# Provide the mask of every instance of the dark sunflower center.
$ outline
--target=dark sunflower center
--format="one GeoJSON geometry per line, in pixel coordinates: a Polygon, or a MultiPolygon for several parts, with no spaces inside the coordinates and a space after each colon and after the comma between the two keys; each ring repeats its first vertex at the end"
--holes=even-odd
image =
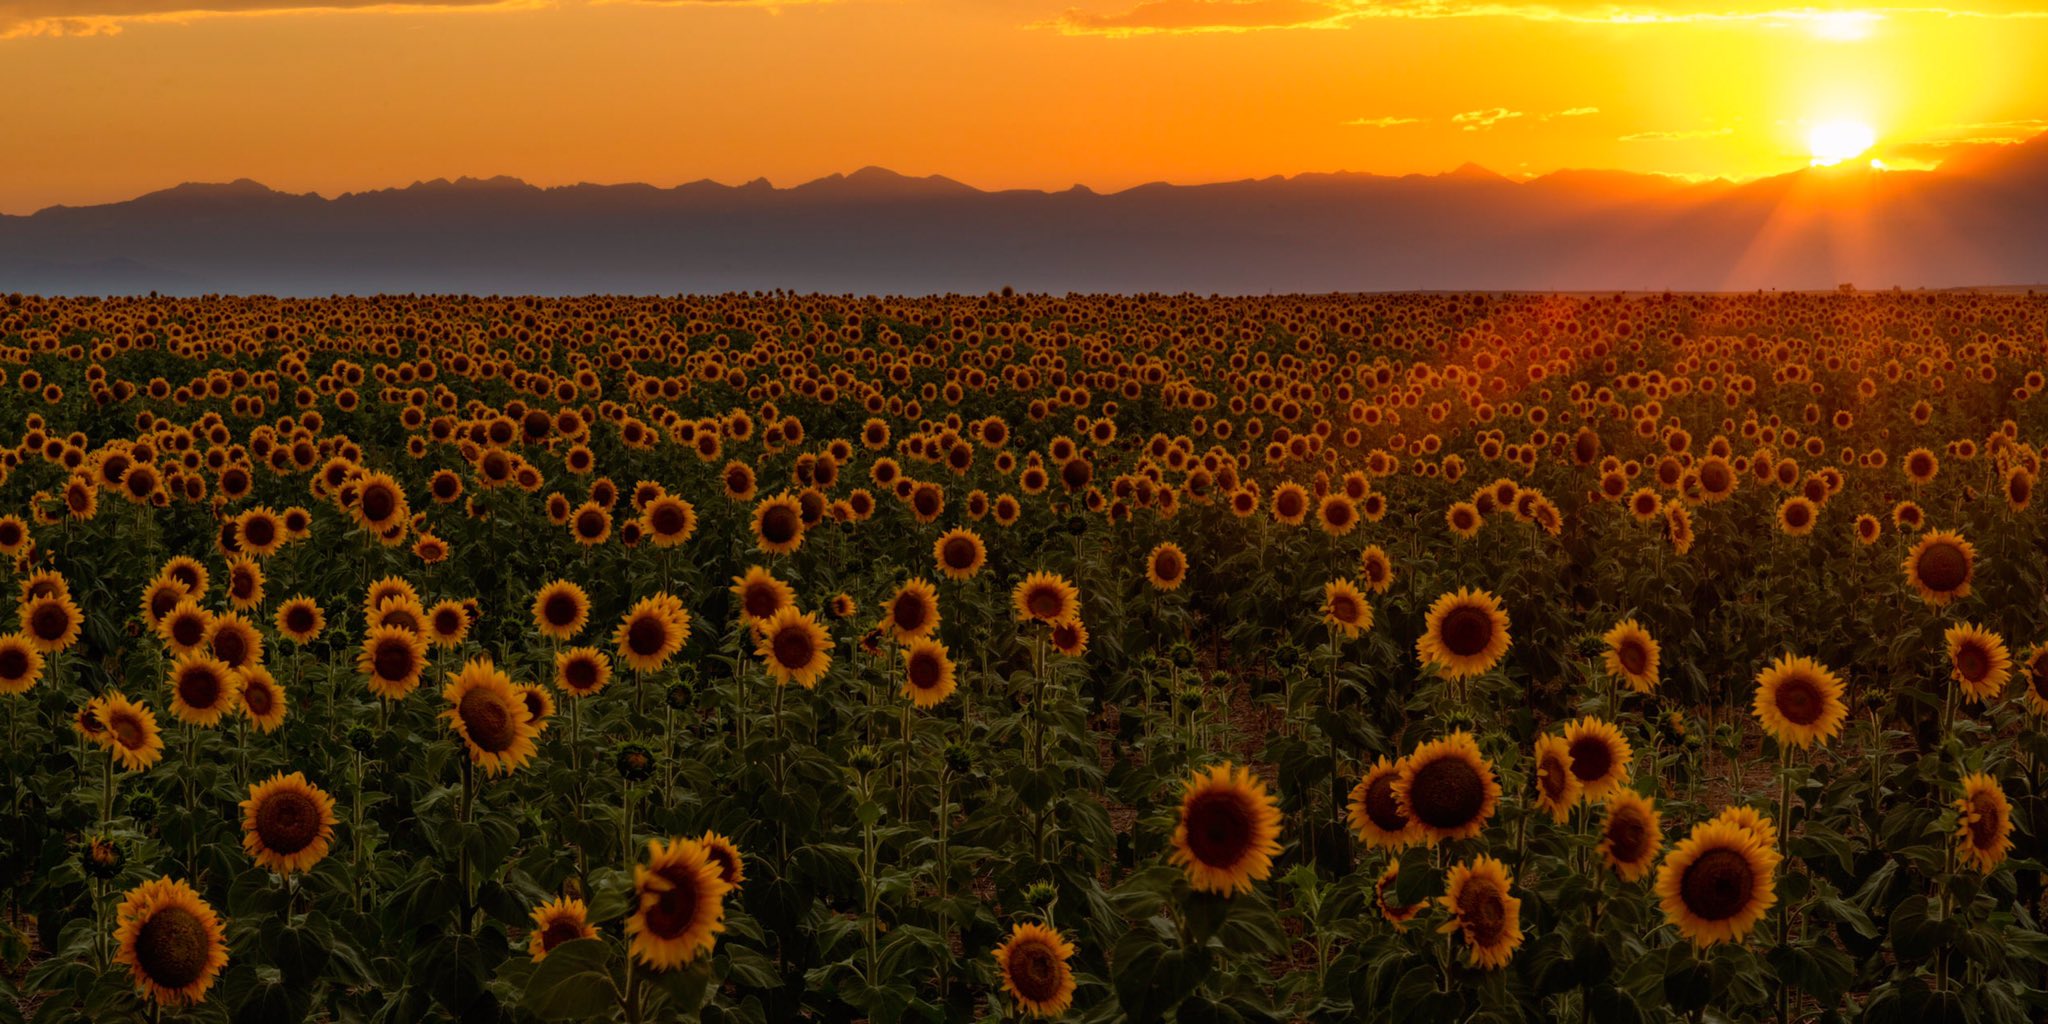
{"type": "Polygon", "coordinates": [[[1453,655],[1461,657],[1473,657],[1483,652],[1493,640],[1495,627],[1491,616],[1483,609],[1467,606],[1461,606],[1451,609],[1441,622],[1440,630],[1443,646],[1453,655]]]}
{"type": "Polygon", "coordinates": [[[1799,726],[1811,725],[1821,717],[1824,705],[1822,694],[1814,681],[1803,676],[1793,676],[1781,682],[1776,691],[1774,699],[1779,712],[1787,721],[1799,726]]]}
{"type": "Polygon", "coordinates": [[[1351,521],[1352,509],[1349,504],[1342,502],[1334,502],[1324,507],[1324,519],[1333,525],[1340,526],[1347,524],[1351,521]]]}
{"type": "Polygon", "coordinates": [[[722,880],[729,884],[733,883],[739,871],[739,865],[733,852],[720,846],[712,846],[707,849],[707,854],[719,869],[722,880]]]}
{"type": "Polygon", "coordinates": [[[5,648],[0,648],[0,679],[16,681],[26,678],[29,672],[30,659],[27,651],[19,647],[10,646],[5,648]]]}
{"type": "Polygon", "coordinates": [[[1633,864],[1641,859],[1646,850],[1648,839],[1647,823],[1636,810],[1617,810],[1610,817],[1604,829],[1610,855],[1618,862],[1625,864],[1633,864]]]}
{"type": "Polygon", "coordinates": [[[1008,959],[1008,973],[1013,986],[1022,998],[1035,1002],[1048,1002],[1057,997],[1059,990],[1060,963],[1054,951],[1041,942],[1027,941],[1013,948],[1008,959]]]}
{"type": "Polygon", "coordinates": [[[580,536],[588,538],[594,538],[604,533],[605,525],[603,514],[595,510],[588,510],[578,516],[576,528],[580,536]]]}
{"type": "Polygon", "coordinates": [[[60,604],[53,602],[45,602],[37,606],[30,616],[30,628],[36,637],[46,642],[54,642],[62,637],[70,628],[71,622],[69,614],[60,604]]]}
{"type": "Polygon", "coordinates": [[[1197,861],[1212,867],[1229,868],[1236,866],[1250,851],[1253,828],[1252,811],[1244,798],[1233,792],[1213,791],[1202,794],[1189,803],[1186,813],[1187,845],[1197,861]]]}
{"type": "Polygon", "coordinates": [[[1987,792],[1981,792],[1971,796],[1970,803],[1973,815],[1968,827],[1973,848],[1989,851],[1997,845],[2001,828],[2003,815],[1994,798],[1987,792]]]}
{"type": "Polygon", "coordinates": [[[396,496],[387,488],[380,486],[368,488],[363,492],[360,499],[362,509],[366,519],[374,523],[382,523],[394,513],[396,506],[396,496]]]}
{"type": "Polygon", "coordinates": [[[581,610],[580,605],[572,593],[558,592],[550,595],[543,605],[543,615],[549,625],[559,628],[565,628],[575,622],[581,610]]]}
{"type": "Polygon", "coordinates": [[[249,653],[249,646],[246,639],[237,629],[224,629],[215,634],[212,645],[215,656],[232,668],[239,667],[244,664],[249,653]]]}
{"type": "Polygon", "coordinates": [[[1341,594],[1332,597],[1330,601],[1330,608],[1331,616],[1341,622],[1347,623],[1354,622],[1358,619],[1358,603],[1348,595],[1341,594]]]}
{"type": "Polygon", "coordinates": [[[1474,946],[1491,946],[1501,941],[1506,925],[1506,908],[1502,893],[1492,880],[1469,876],[1456,899],[1459,920],[1474,946]]]}
{"type": "Polygon", "coordinates": [[[205,624],[197,615],[180,617],[173,622],[170,631],[174,640],[182,647],[189,648],[197,645],[204,637],[205,624]]]}
{"type": "Polygon", "coordinates": [[[322,821],[320,807],[309,794],[295,789],[286,789],[272,793],[257,807],[255,831],[267,849],[282,855],[290,855],[305,849],[317,839],[322,821]]]}
{"type": "Polygon", "coordinates": [[[567,688],[576,691],[588,690],[596,684],[598,672],[595,662],[591,659],[583,657],[570,659],[564,666],[563,675],[567,688]]]}
{"type": "Polygon", "coordinates": [[[577,939],[581,936],[581,929],[574,921],[566,918],[557,918],[551,921],[540,937],[543,951],[550,950],[563,943],[577,939]]]}
{"type": "Polygon", "coordinates": [[[1386,832],[1397,833],[1409,827],[1409,819],[1401,813],[1392,788],[1396,773],[1386,772],[1377,777],[1369,784],[1365,795],[1364,806],[1367,816],[1375,826],[1386,832]]]}
{"type": "Polygon", "coordinates": [[[650,614],[642,614],[633,620],[627,630],[627,647],[636,655],[643,657],[654,657],[666,643],[667,635],[664,625],[658,617],[650,614]]]}
{"type": "Polygon", "coordinates": [[[145,734],[141,720],[131,715],[123,713],[115,715],[107,724],[107,728],[113,735],[115,739],[124,749],[133,750],[139,749],[145,744],[145,734]]]}
{"type": "Polygon", "coordinates": [[[285,625],[288,631],[296,633],[309,633],[313,627],[314,617],[312,610],[302,605],[294,605],[287,610],[285,618],[285,625]]]}
{"type": "Polygon", "coordinates": [[[1788,525],[1795,527],[1805,526],[1809,519],[1809,513],[1806,506],[1801,504],[1794,504],[1787,507],[1785,513],[1785,519],[1788,525]]]}
{"type": "Polygon", "coordinates": [[[274,541],[276,534],[275,525],[268,519],[254,517],[242,524],[243,539],[254,547],[265,547],[274,541]]]}
{"type": "Polygon", "coordinates": [[[700,901],[696,879],[675,869],[665,869],[659,873],[672,884],[669,889],[659,894],[654,904],[644,910],[644,922],[648,931],[661,939],[673,939],[683,934],[694,923],[700,901]]]}
{"type": "Polygon", "coordinates": [[[1277,505],[1279,511],[1282,516],[1290,518],[1301,515],[1303,511],[1303,499],[1289,491],[1281,495],[1277,505]]]}
{"type": "Polygon", "coordinates": [[[1605,779],[1611,770],[1615,760],[1613,751],[1602,737],[1590,735],[1578,738],[1570,744],[1571,770],[1582,782],[1595,782],[1605,779]]]}
{"type": "Polygon", "coordinates": [[[408,677],[415,668],[414,653],[410,645],[399,639],[392,638],[379,642],[373,658],[373,667],[378,677],[385,680],[397,681],[408,677]]]}
{"type": "Polygon", "coordinates": [[[777,632],[771,642],[771,649],[776,660],[784,668],[794,670],[802,668],[809,664],[814,652],[813,642],[808,632],[798,626],[787,626],[777,632]]]}
{"type": "Polygon", "coordinates": [[[1431,827],[1441,829],[1455,829],[1471,823],[1483,808],[1486,790],[1483,777],[1462,755],[1448,755],[1435,758],[1420,766],[1413,774],[1408,793],[1409,808],[1418,820],[1431,827]]]}
{"type": "Polygon", "coordinates": [[[452,610],[443,610],[434,616],[434,625],[437,632],[443,636],[453,636],[462,628],[462,621],[459,613],[452,610]]]}
{"type": "Polygon", "coordinates": [[[458,704],[458,713],[462,719],[470,741],[485,752],[496,753],[510,748],[517,736],[510,708],[494,694],[481,687],[473,687],[462,695],[458,704]]]}
{"type": "Polygon", "coordinates": [[[1954,544],[1944,541],[1933,544],[1922,553],[1917,565],[1919,578],[1928,589],[1938,592],[1953,591],[1967,581],[1970,568],[1968,558],[1960,548],[1954,544]]]}
{"type": "Polygon", "coordinates": [[[137,964],[151,981],[166,989],[181,989],[194,983],[204,975],[210,952],[210,937],[202,921],[187,909],[173,906],[158,910],[142,925],[135,938],[135,956],[137,964]]]}
{"type": "Polygon", "coordinates": [[[2043,699],[2048,699],[2048,658],[2037,659],[2028,675],[2030,685],[2034,693],[2043,699]]]}
{"type": "Polygon", "coordinates": [[[936,655],[921,653],[910,660],[907,673],[909,683],[915,688],[922,690],[934,689],[939,686],[942,678],[942,666],[936,655]]]}
{"type": "Polygon", "coordinates": [[[657,534],[667,536],[678,534],[684,529],[686,522],[682,508],[678,505],[664,503],[656,505],[650,518],[650,523],[657,534]]]}
{"type": "Polygon", "coordinates": [[[893,603],[891,614],[893,623],[900,632],[913,632],[923,627],[929,618],[928,611],[923,602],[915,596],[905,595],[900,597],[893,603]]]}
{"type": "Polygon", "coordinates": [[[201,711],[212,709],[220,700],[223,689],[222,681],[216,672],[207,667],[195,667],[180,674],[177,687],[180,699],[188,706],[201,711]]]}
{"type": "Polygon", "coordinates": [[[1617,653],[1617,657],[1624,670],[1631,675],[1644,675],[1648,669],[1649,658],[1647,649],[1639,642],[1632,639],[1623,642],[1617,653]]]}
{"type": "Polygon", "coordinates": [[[269,688],[261,684],[244,686],[243,702],[252,716],[260,717],[268,714],[274,705],[269,688]]]}
{"type": "Polygon", "coordinates": [[[1026,606],[1035,617],[1046,619],[1058,617],[1064,610],[1064,601],[1060,592],[1054,586],[1042,585],[1033,588],[1027,595],[1026,606]]]}
{"type": "Polygon", "coordinates": [[[1955,655],[1956,667],[1960,675],[1966,680],[1973,683],[1981,681],[1987,677],[1990,671],[1990,659],[1987,652],[1975,641],[1962,644],[1955,655]]]}
{"type": "Polygon", "coordinates": [[[1546,755],[1539,764],[1538,775],[1539,784],[1545,796],[1554,801],[1562,801],[1567,791],[1567,781],[1570,777],[1570,768],[1554,755],[1546,755]]]}
{"type": "Polygon", "coordinates": [[[800,527],[800,514],[794,509],[781,505],[775,505],[764,511],[760,521],[761,536],[769,542],[775,544],[787,543],[795,537],[800,527]]]}
{"type": "Polygon", "coordinates": [[[1680,882],[1680,893],[1685,906],[1693,915],[1708,921],[1721,921],[1734,917],[1749,905],[1757,883],[1749,861],[1738,851],[1724,847],[1707,850],[1686,868],[1680,882]]]}
{"type": "Polygon", "coordinates": [[[942,550],[942,557],[947,567],[957,571],[963,571],[974,565],[976,554],[973,542],[963,537],[955,537],[947,541],[942,550]]]}
{"type": "Polygon", "coordinates": [[[1176,554],[1171,552],[1163,552],[1156,561],[1155,570],[1161,579],[1171,581],[1178,579],[1181,575],[1183,568],[1180,557],[1176,554]]]}

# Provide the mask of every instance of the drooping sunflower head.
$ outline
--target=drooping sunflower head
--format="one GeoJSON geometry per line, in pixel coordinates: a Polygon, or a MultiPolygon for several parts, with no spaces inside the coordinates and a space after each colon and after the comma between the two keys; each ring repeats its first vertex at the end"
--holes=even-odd
{"type": "Polygon", "coordinates": [[[1537,806],[1549,813],[1556,822],[1563,822],[1583,795],[1583,785],[1572,769],[1571,745],[1561,736],[1546,733],[1535,741],[1531,764],[1531,771],[1537,806]]]}
{"type": "Polygon", "coordinates": [[[973,577],[986,563],[986,547],[980,536],[973,530],[957,527],[941,535],[934,544],[934,558],[939,571],[950,579],[963,580],[973,577]]]}
{"type": "Polygon", "coordinates": [[[1734,823],[1716,820],[1700,824],[1668,854],[1660,867],[1655,888],[1665,919],[1699,947],[1742,940],[1776,901],[1774,873],[1781,859],[1775,850],[1760,843],[1754,833],[1734,823]]]}
{"type": "Polygon", "coordinates": [[[1472,861],[1454,866],[1447,878],[1447,891],[1439,902],[1451,915],[1451,924],[1462,936],[1466,944],[1468,964],[1479,969],[1495,969],[1505,966],[1524,937],[1519,922],[1520,899],[1511,894],[1512,877],[1501,862],[1486,855],[1472,861]]]}
{"type": "Polygon", "coordinates": [[[440,714],[466,746],[470,759],[492,775],[516,770],[534,755],[536,730],[525,698],[503,671],[497,669],[487,656],[468,660],[457,673],[452,673],[442,695],[449,707],[440,714]]]}
{"type": "Polygon", "coordinates": [[[1619,623],[1602,637],[1606,647],[1604,658],[1608,673],[1623,680],[1637,693],[1649,693],[1657,687],[1660,650],[1657,641],[1632,618],[1619,623]]]}
{"type": "Polygon", "coordinates": [[[1325,583],[1322,610],[1322,621],[1336,628],[1346,637],[1354,637],[1373,628],[1373,614],[1371,608],[1358,588],[1349,580],[1339,579],[1325,583]]]}
{"type": "Polygon", "coordinates": [[[813,689],[829,668],[833,657],[828,653],[835,645],[813,614],[801,612],[789,605],[758,626],[756,651],[770,675],[782,686],[791,682],[813,689]]]}
{"type": "Polygon", "coordinates": [[[1829,740],[1838,734],[1848,711],[1842,699],[1844,685],[1833,672],[1812,659],[1800,656],[1782,655],[1758,675],[1753,712],[1766,731],[1782,744],[1810,747],[1814,742],[1829,740]]]}
{"type": "Polygon", "coordinates": [[[1184,868],[1193,889],[1228,896],[1253,889],[1254,883],[1269,877],[1273,857],[1279,853],[1280,810],[1262,782],[1247,769],[1237,768],[1226,762],[1203,772],[1198,770],[1186,783],[1169,861],[1184,868]]]}
{"type": "Polygon", "coordinates": [[[1391,850],[1399,850],[1422,840],[1421,827],[1403,811],[1393,791],[1393,785],[1403,766],[1382,756],[1368,769],[1350,793],[1348,821],[1365,846],[1391,850]]]}
{"type": "Polygon", "coordinates": [[[1042,1018],[1057,1016],[1070,1008],[1076,986],[1068,962],[1076,950],[1059,932],[1040,924],[1026,922],[1014,925],[1012,931],[994,951],[1002,986],[1025,1015],[1042,1018]]]}
{"type": "Polygon", "coordinates": [[[913,579],[906,582],[884,603],[882,625],[900,644],[928,636],[938,627],[940,620],[936,589],[929,582],[922,579],[913,579]]]}
{"type": "Polygon", "coordinates": [[[1662,849],[1661,817],[1651,800],[1629,789],[1616,789],[1608,798],[1599,850],[1606,864],[1626,881],[1634,882],[1648,874],[1658,852],[1662,849]]]}
{"type": "Polygon", "coordinates": [[[217,658],[198,652],[179,655],[168,672],[172,714],[182,723],[211,728],[235,710],[239,697],[234,670],[217,658]]]}
{"type": "Polygon", "coordinates": [[[129,890],[117,912],[115,962],[127,966],[138,990],[159,1004],[175,1007],[200,1004],[228,959],[227,941],[217,914],[191,887],[181,880],[158,878],[129,890]]]}
{"type": "Polygon", "coordinates": [[[427,663],[427,643],[421,635],[411,630],[389,625],[370,628],[358,653],[357,667],[373,694],[387,700],[403,699],[417,687],[427,663]]]}
{"type": "Polygon", "coordinates": [[[1626,783],[1632,756],[1632,747],[1614,724],[1588,715],[1566,725],[1563,737],[1570,755],[1572,772],[1579,781],[1585,799],[1599,801],[1626,783]]]}
{"type": "Polygon", "coordinates": [[[1974,703],[1982,703],[2000,696],[2011,677],[2012,658],[2002,637],[1973,623],[1951,626],[1944,634],[1951,671],[1951,677],[1960,687],[1966,699],[1974,703]]]}
{"type": "Polygon", "coordinates": [[[1155,546],[1148,555],[1147,566],[1147,580],[1157,591],[1170,592],[1179,589],[1185,581],[1187,566],[1186,555],[1178,545],[1169,540],[1155,546]]]}
{"type": "Polygon", "coordinates": [[[1393,793],[1403,814],[1416,822],[1426,840],[1431,843],[1477,836],[1496,809],[1500,791],[1493,767],[1481,754],[1472,736],[1463,730],[1421,745],[1402,762],[1401,770],[1393,783],[1393,793]]]}
{"type": "Polygon", "coordinates": [[[716,934],[723,931],[723,898],[730,889],[702,844],[692,839],[678,838],[666,841],[649,840],[647,864],[635,866],[635,911],[625,924],[634,958],[658,970],[669,970],[687,963],[712,949],[716,934]]]}
{"type": "Polygon", "coordinates": [[[1957,840],[1961,859],[1981,873],[1988,873],[2003,862],[2012,846],[2011,834],[2013,829],[2010,804],[1998,782],[1988,774],[1976,773],[1963,778],[1961,796],[1955,801],[1958,811],[1957,840]]]}
{"type": "Polygon", "coordinates": [[[19,695],[27,692],[39,682],[44,664],[43,654],[28,637],[21,633],[11,633],[0,637],[0,694],[19,695]]]}
{"type": "Polygon", "coordinates": [[[1902,564],[1907,581],[1929,605],[1942,606],[1970,594],[1976,556],[1974,547],[1960,535],[1949,531],[1934,530],[1922,534],[1902,564]]]}
{"type": "Polygon", "coordinates": [[[532,911],[533,924],[529,935],[528,950],[535,963],[544,960],[550,950],[569,941],[597,937],[597,930],[587,919],[587,907],[583,900],[569,897],[561,897],[540,905],[532,911]]]}
{"type": "Polygon", "coordinates": [[[609,683],[612,671],[609,657],[593,647],[577,647],[562,650],[555,655],[556,685],[571,697],[580,698],[599,692],[609,683]]]}
{"type": "Polygon", "coordinates": [[[1424,634],[1416,641],[1420,660],[1448,678],[1462,678],[1482,674],[1497,664],[1510,645],[1509,619],[1493,595],[1485,591],[1462,589],[1440,596],[1432,605],[1426,617],[1424,634]]]}
{"type": "Polygon", "coordinates": [[[1065,621],[1077,616],[1079,609],[1079,591],[1061,575],[1043,572],[1035,572],[1030,574],[1013,589],[1012,600],[1019,621],[1037,621],[1050,624],[1065,621]]]}
{"type": "Polygon", "coordinates": [[[935,707],[944,702],[956,689],[955,667],[944,644],[928,638],[911,640],[902,652],[904,667],[904,684],[901,692],[918,708],[927,709],[935,707]]]}
{"type": "Polygon", "coordinates": [[[280,772],[268,780],[250,785],[249,797],[242,802],[244,835],[243,846],[261,868],[285,874],[308,870],[327,855],[336,821],[333,799],[298,772],[287,775],[280,772]]]}

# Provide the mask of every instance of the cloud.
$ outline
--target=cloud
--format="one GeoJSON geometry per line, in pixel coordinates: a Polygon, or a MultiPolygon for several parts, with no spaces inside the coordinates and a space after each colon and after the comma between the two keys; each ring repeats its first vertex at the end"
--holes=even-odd
{"type": "Polygon", "coordinates": [[[1385,128],[1422,123],[1427,119],[1408,117],[1384,116],[1376,118],[1356,118],[1342,123],[1347,126],[1379,128],[1385,128]]]}
{"type": "Polygon", "coordinates": [[[1617,137],[1619,142],[1655,142],[1692,140],[1728,136],[1734,133],[1733,127],[1723,127],[1709,129],[1669,130],[1642,131],[1617,137]]]}
{"type": "Polygon", "coordinates": [[[1470,111],[1451,116],[1451,122],[1462,126],[1463,130],[1468,132],[1489,129],[1500,122],[1523,117],[1523,112],[1509,110],[1503,106],[1490,109],[1470,111]]]}
{"type": "Polygon", "coordinates": [[[1631,26],[1705,23],[1804,29],[1829,40],[1861,38],[1874,25],[1895,17],[1921,16],[1941,18],[2048,19],[2048,5],[2041,0],[1976,0],[1967,7],[1870,7],[1851,12],[1819,7],[1775,7],[1750,10],[1706,5],[1706,0],[1637,0],[1633,4],[1589,0],[1207,0],[1141,0],[1134,7],[1108,13],[1076,7],[1035,27],[1049,27],[1066,34],[1124,38],[1147,35],[1342,27],[1366,19],[1512,18],[1532,21],[1631,26]]]}
{"type": "Polygon", "coordinates": [[[1576,117],[1593,115],[1600,113],[1599,108],[1590,106],[1569,108],[1560,112],[1555,116],[1566,117],[1576,117]]]}

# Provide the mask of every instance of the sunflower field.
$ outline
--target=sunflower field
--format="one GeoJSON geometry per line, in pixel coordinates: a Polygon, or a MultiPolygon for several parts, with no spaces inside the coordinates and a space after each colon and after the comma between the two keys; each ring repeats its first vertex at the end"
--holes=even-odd
{"type": "Polygon", "coordinates": [[[756,294],[687,298],[0,299],[0,542],[14,610],[0,625],[1,809],[0,1021],[694,1021],[2039,1021],[2048,1018],[2041,758],[2048,752],[2048,534],[2031,500],[2048,440],[2048,299],[2031,295],[1052,297],[1008,293],[911,299],[756,294]]]}

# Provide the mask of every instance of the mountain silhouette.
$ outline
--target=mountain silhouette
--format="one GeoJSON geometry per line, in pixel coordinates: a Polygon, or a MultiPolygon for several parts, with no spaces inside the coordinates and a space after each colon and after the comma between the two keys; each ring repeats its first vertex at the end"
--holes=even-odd
{"type": "Polygon", "coordinates": [[[1382,290],[1740,290],[1770,288],[2018,286],[2048,282],[2048,134],[1928,172],[1889,172],[1858,166],[1813,168],[1746,182],[1687,180],[1614,171],[1566,170],[1518,181],[1470,163],[1446,174],[1393,176],[1338,172],[1193,185],[1150,183],[1114,192],[979,189],[942,176],[912,177],[874,166],[782,189],[767,182],[534,186],[513,178],[437,180],[331,197],[275,191],[251,180],[181,185],[122,202],[0,217],[0,290],[53,294],[450,292],[566,294],[707,292],[782,288],[817,292],[914,294],[995,290],[1244,293],[1382,290]]]}

